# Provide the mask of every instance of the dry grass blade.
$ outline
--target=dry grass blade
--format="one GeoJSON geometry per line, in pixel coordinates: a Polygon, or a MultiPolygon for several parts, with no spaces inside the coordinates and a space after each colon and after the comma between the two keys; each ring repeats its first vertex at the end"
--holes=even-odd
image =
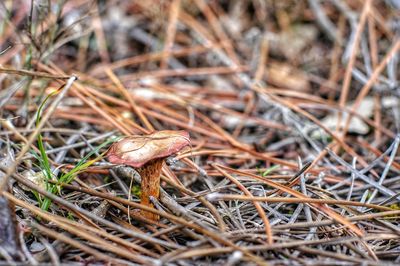
{"type": "Polygon", "coordinates": [[[388,211],[393,210],[390,208],[372,204],[357,202],[341,200],[318,199],[312,198],[296,198],[274,197],[258,197],[243,195],[239,195],[223,194],[218,193],[214,194],[210,194],[208,199],[215,201],[220,200],[231,200],[254,201],[259,201],[268,202],[275,203],[273,202],[298,203],[309,203],[332,204],[339,205],[360,206],[365,207],[382,211],[388,211]]]}
{"type": "MultiPolygon", "coordinates": [[[[97,236],[92,234],[86,230],[79,228],[79,223],[74,223],[68,222],[68,220],[64,218],[56,217],[45,212],[36,207],[30,206],[22,201],[17,199],[11,195],[5,192],[5,196],[11,201],[16,204],[29,210],[34,214],[46,220],[55,224],[61,228],[71,233],[92,243],[95,243],[105,251],[111,252],[124,258],[138,263],[145,264],[150,264],[150,261],[146,261],[145,259],[139,257],[135,254],[128,250],[123,249],[125,248],[115,246],[116,241],[114,239],[114,245],[110,242],[104,240],[97,236]]],[[[113,260],[110,257],[109,260],[113,260]]]]}
{"type": "MultiPolygon", "coordinates": [[[[220,166],[220,167],[232,172],[253,178],[262,182],[272,187],[297,197],[301,199],[306,199],[308,198],[299,192],[294,190],[289,187],[284,186],[256,175],[251,174],[247,173],[237,170],[232,169],[222,166],[220,166]]],[[[310,204],[313,206],[320,210],[320,211],[325,213],[327,216],[332,218],[341,223],[350,229],[356,234],[361,237],[365,234],[361,231],[361,230],[351,223],[348,220],[332,210],[330,208],[323,204],[310,204]]]]}
{"type": "Polygon", "coordinates": [[[21,69],[19,70],[15,69],[5,68],[0,67],[0,73],[15,74],[15,75],[28,76],[41,78],[56,79],[67,79],[72,78],[69,76],[62,76],[52,75],[47,73],[31,71],[21,69]]]}
{"type": "MultiPolygon", "coordinates": [[[[266,215],[261,205],[256,202],[254,202],[254,204],[256,208],[264,223],[265,229],[268,239],[268,243],[272,244],[273,242],[273,236],[271,226],[267,216],[266,215]]],[[[217,165],[213,165],[219,172],[240,188],[245,194],[251,198],[253,198],[253,197],[249,191],[249,190],[233,177],[223,170],[217,165]]]]}

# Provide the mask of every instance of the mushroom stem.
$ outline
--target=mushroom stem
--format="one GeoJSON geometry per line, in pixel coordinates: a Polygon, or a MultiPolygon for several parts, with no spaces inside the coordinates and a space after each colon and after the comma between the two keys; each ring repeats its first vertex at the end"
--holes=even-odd
{"type": "MultiPolygon", "coordinates": [[[[150,200],[150,196],[158,200],[160,193],[160,179],[164,158],[157,158],[149,162],[145,165],[138,169],[138,171],[141,177],[141,204],[150,207],[154,208],[154,206],[150,200]]],[[[141,210],[141,214],[146,218],[150,219],[154,221],[159,221],[159,215],[152,213],[147,211],[141,210]]]]}
{"type": "MultiPolygon", "coordinates": [[[[178,152],[183,148],[190,144],[189,134],[185,131],[179,131],[165,130],[142,136],[128,136],[111,145],[107,154],[108,158],[111,163],[128,165],[137,169],[137,170],[141,176],[141,204],[154,208],[154,207],[150,200],[150,196],[158,200],[160,191],[160,177],[163,164],[165,158],[178,152]]],[[[141,211],[142,216],[157,222],[159,216],[148,211],[141,211]]]]}

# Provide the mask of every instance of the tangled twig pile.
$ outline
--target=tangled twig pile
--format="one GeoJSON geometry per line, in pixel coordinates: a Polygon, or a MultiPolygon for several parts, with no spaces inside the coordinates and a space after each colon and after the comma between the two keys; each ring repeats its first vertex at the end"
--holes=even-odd
{"type": "Polygon", "coordinates": [[[400,164],[398,149],[400,121],[398,1],[321,1],[317,0],[299,1],[246,0],[238,1],[174,0],[164,1],[92,0],[46,1],[5,0],[0,3],[0,145],[1,150],[0,171],[0,262],[11,265],[19,262],[37,265],[46,263],[80,265],[104,263],[119,265],[308,265],[399,264],[400,164]],[[153,157],[143,158],[142,149],[153,149],[161,145],[164,149],[153,157]],[[153,139],[160,143],[147,146],[153,139]],[[152,175],[151,181],[142,177],[152,175]]]}

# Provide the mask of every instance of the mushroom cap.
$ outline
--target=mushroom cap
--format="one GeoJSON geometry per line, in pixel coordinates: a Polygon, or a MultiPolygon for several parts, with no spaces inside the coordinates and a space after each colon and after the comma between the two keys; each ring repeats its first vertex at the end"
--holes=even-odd
{"type": "Polygon", "coordinates": [[[165,131],[158,131],[154,133],[146,135],[135,135],[126,137],[111,145],[111,146],[107,154],[108,159],[111,163],[128,165],[137,168],[146,164],[147,162],[157,158],[164,158],[176,153],[186,146],[190,144],[189,132],[181,131],[163,130],[165,131]]]}

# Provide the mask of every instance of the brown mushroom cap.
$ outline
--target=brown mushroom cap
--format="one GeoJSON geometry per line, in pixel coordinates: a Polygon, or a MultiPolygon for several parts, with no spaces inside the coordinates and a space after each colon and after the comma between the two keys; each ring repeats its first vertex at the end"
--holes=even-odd
{"type": "Polygon", "coordinates": [[[132,136],[126,137],[115,143],[111,146],[107,154],[108,159],[111,163],[128,165],[137,168],[142,166],[152,159],[167,157],[179,151],[190,143],[189,133],[185,131],[179,131],[165,130],[163,131],[159,131],[148,135],[138,136],[132,136]]]}

